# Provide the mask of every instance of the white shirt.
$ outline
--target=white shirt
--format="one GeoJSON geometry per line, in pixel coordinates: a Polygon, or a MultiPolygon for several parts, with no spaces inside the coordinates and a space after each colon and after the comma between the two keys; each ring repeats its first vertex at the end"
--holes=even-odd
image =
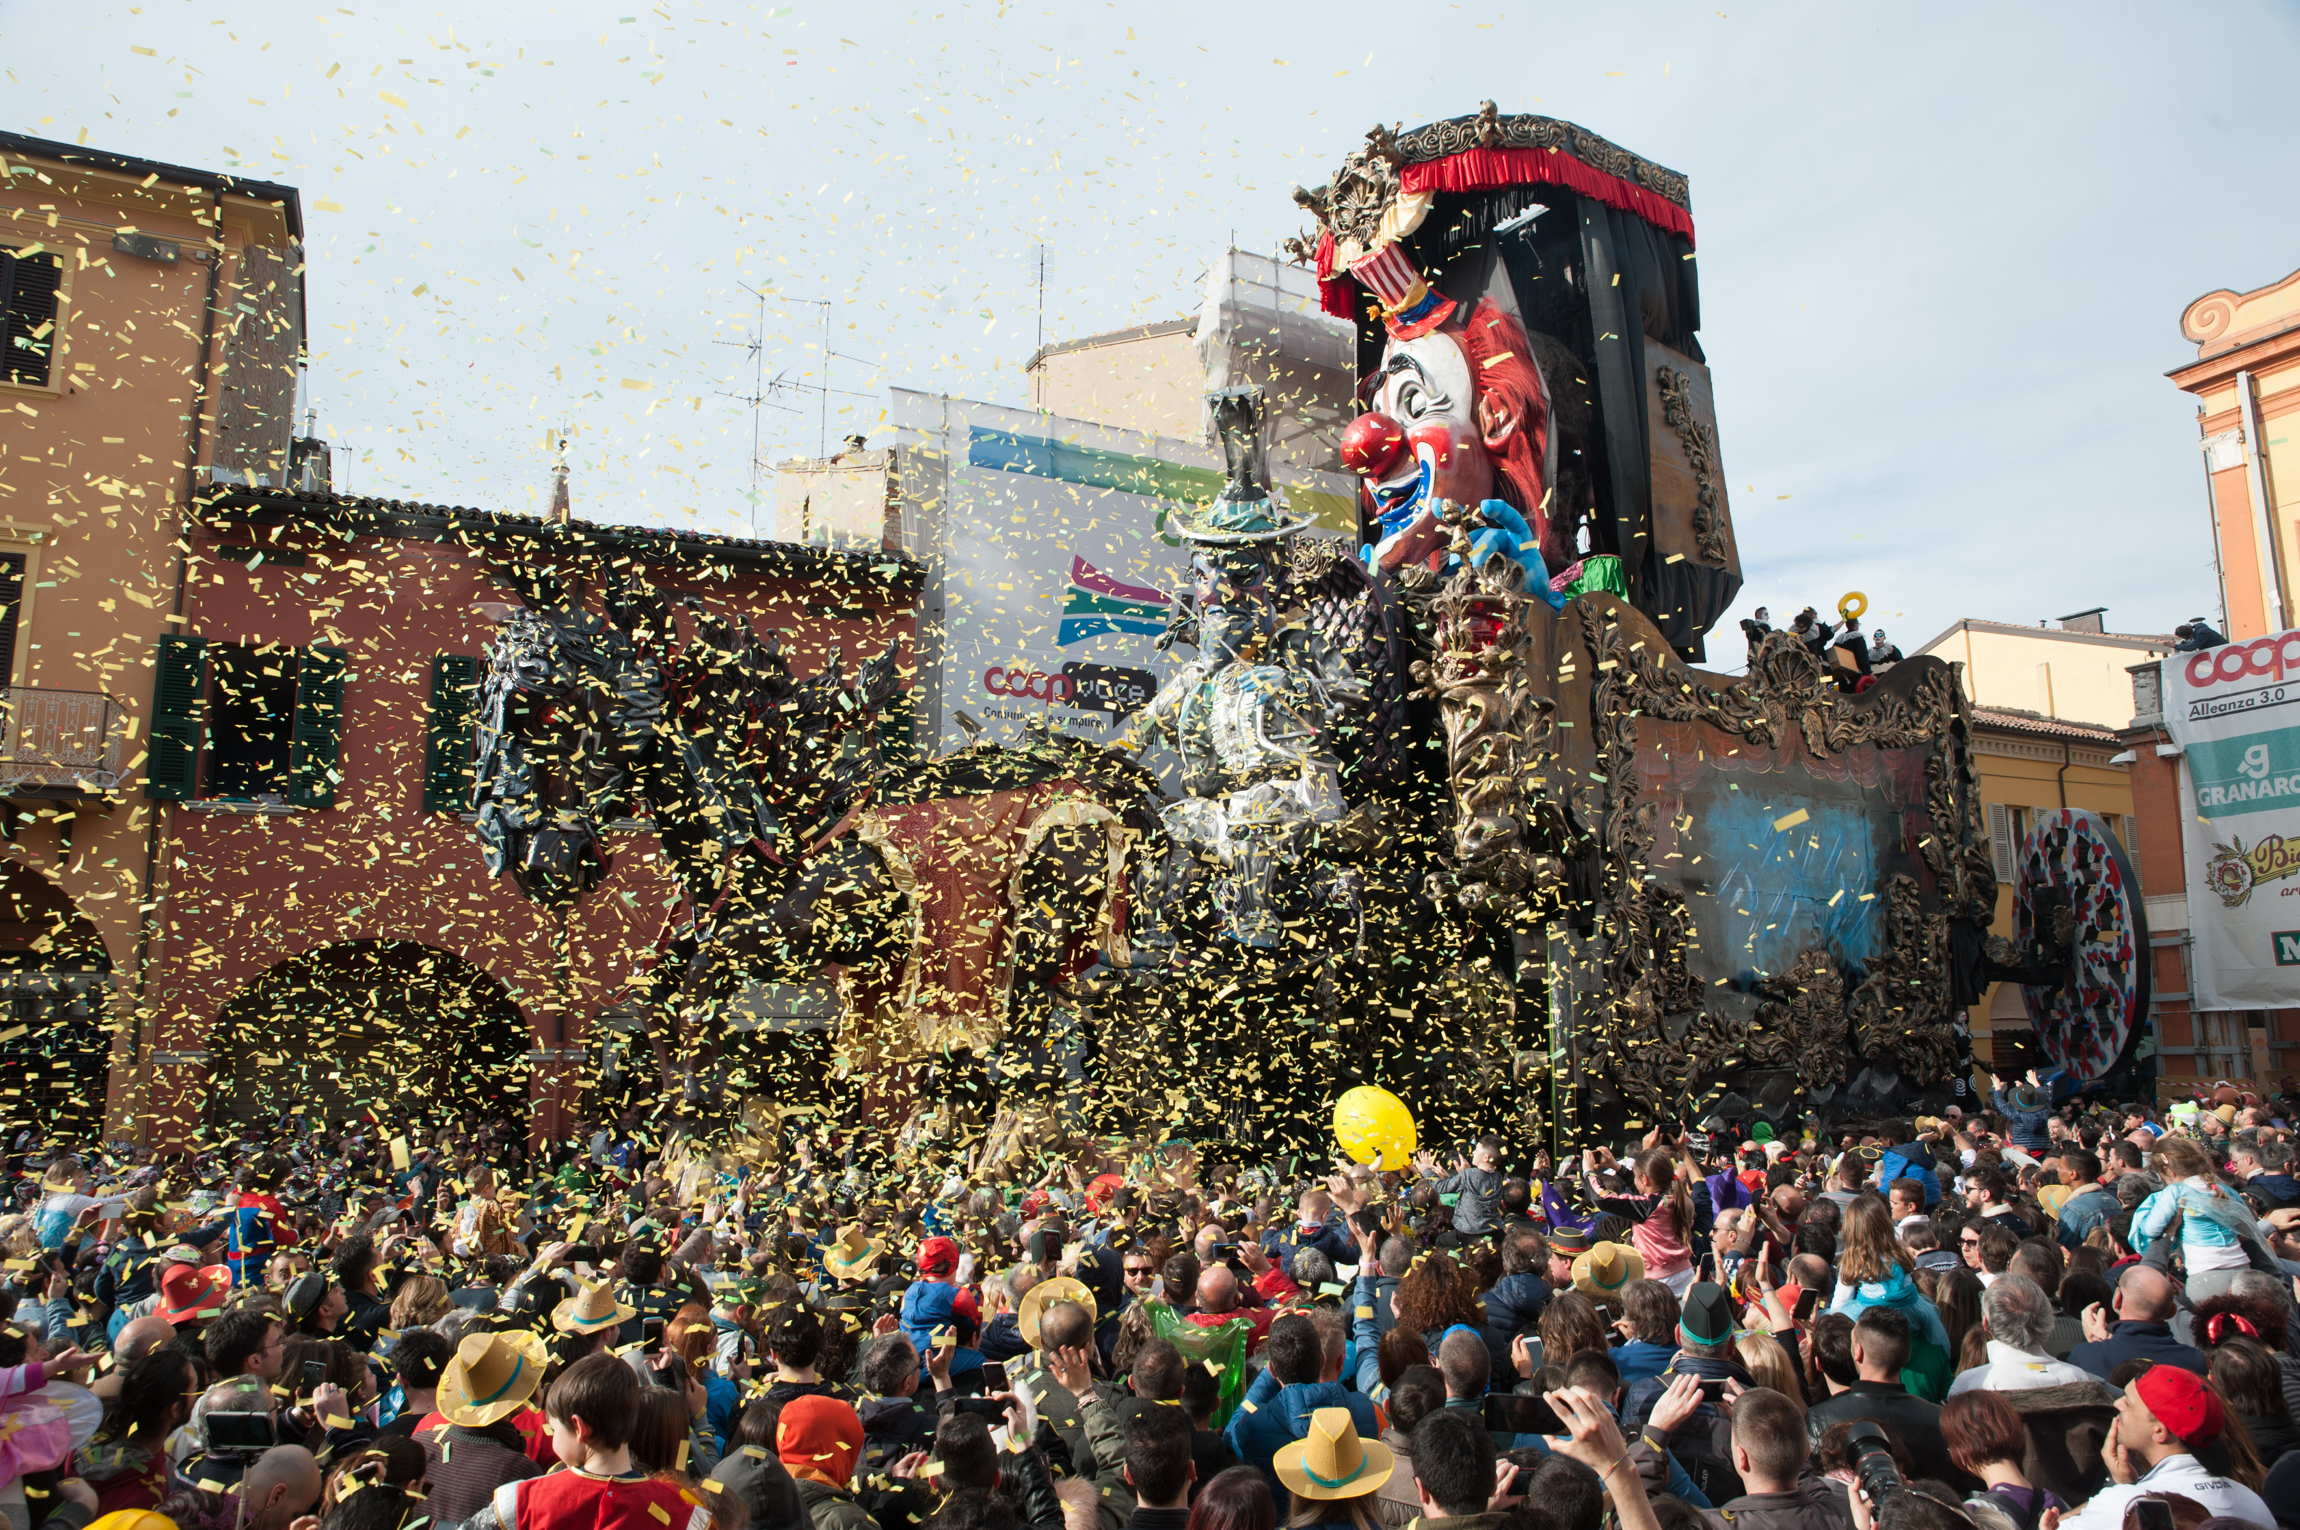
{"type": "Polygon", "coordinates": [[[2127,1505],[2135,1499],[2153,1493],[2172,1493],[2191,1498],[2204,1506],[2209,1516],[2238,1518],[2272,1530],[2276,1519],[2258,1494],[2241,1484],[2208,1472],[2194,1456],[2185,1453],[2168,1456],[2132,1485],[2110,1485],[2061,1522],[2062,1530],[2121,1530],[2127,1505]]]}
{"type": "Polygon", "coordinates": [[[2097,1382],[2097,1378],[2080,1368],[2039,1351],[2023,1350],[1992,1339],[1987,1343],[1987,1363],[1958,1373],[1948,1392],[1952,1397],[1972,1390],[2005,1391],[2031,1390],[2067,1384],[2097,1382]]]}

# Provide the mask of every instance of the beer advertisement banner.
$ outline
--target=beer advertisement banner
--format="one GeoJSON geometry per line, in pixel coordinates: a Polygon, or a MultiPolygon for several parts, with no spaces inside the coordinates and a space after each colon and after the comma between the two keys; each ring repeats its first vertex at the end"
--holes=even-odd
{"type": "Polygon", "coordinates": [[[2193,939],[2194,1007],[2202,1012],[2300,1005],[2300,631],[2288,631],[2191,654],[2170,654],[2163,663],[2165,715],[2168,729],[2183,752],[2180,775],[2187,896],[2193,939]]]}

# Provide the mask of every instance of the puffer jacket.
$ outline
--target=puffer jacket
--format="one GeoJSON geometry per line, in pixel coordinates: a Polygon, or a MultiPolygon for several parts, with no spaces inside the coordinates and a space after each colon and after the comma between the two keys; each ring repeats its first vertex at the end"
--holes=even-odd
{"type": "Polygon", "coordinates": [[[1551,1288],[1545,1279],[1534,1273],[1504,1275],[1483,1298],[1489,1328],[1512,1337],[1533,1331],[1552,1294],[1551,1288]]]}

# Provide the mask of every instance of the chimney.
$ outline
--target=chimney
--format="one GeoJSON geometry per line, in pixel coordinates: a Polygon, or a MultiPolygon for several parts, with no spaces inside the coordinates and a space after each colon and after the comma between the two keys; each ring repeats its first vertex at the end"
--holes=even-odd
{"type": "Polygon", "coordinates": [[[569,484],[569,470],[566,455],[567,438],[561,436],[552,475],[553,490],[551,506],[548,519],[552,524],[565,525],[571,520],[571,506],[569,484]]]}
{"type": "Polygon", "coordinates": [[[2104,633],[2105,607],[2096,607],[2057,618],[2060,630],[2067,632],[2104,633]]]}

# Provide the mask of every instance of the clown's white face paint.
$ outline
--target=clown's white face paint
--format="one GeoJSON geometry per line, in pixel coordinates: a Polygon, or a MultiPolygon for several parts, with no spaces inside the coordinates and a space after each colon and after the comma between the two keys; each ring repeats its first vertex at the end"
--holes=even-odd
{"type": "Polygon", "coordinates": [[[1466,355],[1454,335],[1442,330],[1407,340],[1390,340],[1370,410],[1397,423],[1396,454],[1367,477],[1383,536],[1376,556],[1389,567],[1427,553],[1443,539],[1434,517],[1437,500],[1475,506],[1493,495],[1497,470],[1484,445],[1476,414],[1477,391],[1466,355]]]}

